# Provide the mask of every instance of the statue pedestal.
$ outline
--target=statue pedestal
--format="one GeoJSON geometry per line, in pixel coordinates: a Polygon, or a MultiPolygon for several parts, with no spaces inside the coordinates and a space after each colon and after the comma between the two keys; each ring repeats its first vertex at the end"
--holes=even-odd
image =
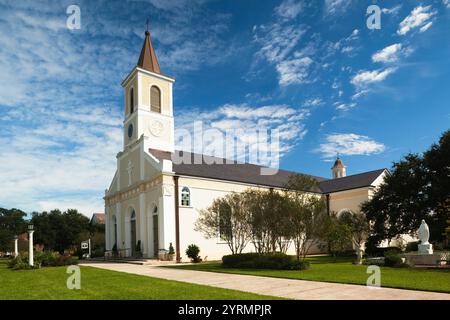
{"type": "Polygon", "coordinates": [[[433,251],[432,244],[428,243],[429,244],[419,244],[418,247],[418,253],[421,254],[433,254],[433,251]]]}

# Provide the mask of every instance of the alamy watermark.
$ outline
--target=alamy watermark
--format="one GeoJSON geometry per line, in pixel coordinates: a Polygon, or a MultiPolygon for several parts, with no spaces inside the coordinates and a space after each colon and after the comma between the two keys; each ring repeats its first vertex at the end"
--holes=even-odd
{"type": "Polygon", "coordinates": [[[79,266],[76,266],[72,265],[67,268],[66,273],[70,275],[66,281],[66,285],[69,290],[80,290],[81,288],[81,271],[79,266]]]}
{"type": "Polygon", "coordinates": [[[215,128],[203,129],[203,121],[195,121],[193,125],[193,132],[186,129],[175,129],[175,139],[177,146],[181,151],[173,153],[171,161],[175,164],[204,164],[208,165],[221,164],[225,165],[230,164],[245,163],[249,163],[261,165],[260,172],[261,175],[274,175],[278,172],[279,166],[280,150],[280,133],[278,129],[271,129],[263,127],[248,129],[237,128],[239,129],[230,128],[223,130],[215,128]]]}
{"type": "Polygon", "coordinates": [[[377,29],[381,29],[381,15],[382,11],[380,7],[377,5],[370,5],[367,9],[366,14],[368,17],[366,21],[367,28],[371,30],[377,29]]]}
{"type": "Polygon", "coordinates": [[[370,274],[366,282],[367,287],[370,288],[375,288],[377,289],[381,287],[381,269],[379,266],[375,265],[368,265],[366,273],[369,274],[370,274]]]}
{"type": "Polygon", "coordinates": [[[81,10],[79,6],[77,5],[69,5],[66,10],[66,14],[69,15],[66,21],[66,25],[69,30],[77,30],[81,29],[81,10]]]}

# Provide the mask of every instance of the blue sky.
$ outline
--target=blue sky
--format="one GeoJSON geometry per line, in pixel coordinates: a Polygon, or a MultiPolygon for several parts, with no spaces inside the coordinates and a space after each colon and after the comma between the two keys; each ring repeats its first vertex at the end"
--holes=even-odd
{"type": "Polygon", "coordinates": [[[115,156],[122,146],[123,97],[120,83],[136,63],[144,36],[145,20],[149,17],[153,41],[163,73],[175,76],[174,103],[177,127],[187,126],[194,119],[205,119],[207,126],[224,129],[230,126],[256,127],[263,122],[270,128],[281,131],[282,168],[328,177],[336,152],[340,152],[350,174],[386,167],[409,152],[421,152],[438,139],[441,133],[449,128],[450,118],[450,44],[449,40],[450,0],[409,1],[303,0],[268,1],[166,0],[124,1],[2,1],[0,8],[0,207],[20,207],[26,211],[76,207],[88,215],[95,211],[103,211],[102,197],[114,173],[116,163],[115,156]],[[382,9],[381,30],[369,30],[366,25],[366,8],[375,3],[382,9]],[[66,7],[75,3],[81,8],[81,30],[69,30],[66,26],[66,7]]]}

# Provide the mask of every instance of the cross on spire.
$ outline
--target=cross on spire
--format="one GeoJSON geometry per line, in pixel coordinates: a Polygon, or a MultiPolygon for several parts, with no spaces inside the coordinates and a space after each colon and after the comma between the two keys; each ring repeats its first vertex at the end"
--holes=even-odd
{"type": "Polygon", "coordinates": [[[149,20],[147,17],[146,22],[146,30],[148,33],[149,29],[149,20]]]}

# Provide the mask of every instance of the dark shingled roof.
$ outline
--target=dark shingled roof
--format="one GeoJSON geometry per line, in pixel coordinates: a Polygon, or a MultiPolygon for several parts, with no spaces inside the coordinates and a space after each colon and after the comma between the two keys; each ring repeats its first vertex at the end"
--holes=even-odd
{"type": "Polygon", "coordinates": [[[372,171],[363,173],[344,177],[335,179],[328,180],[320,182],[320,187],[324,193],[330,193],[340,191],[353,189],[370,186],[386,169],[379,169],[372,171]]]}
{"type": "MultiPolygon", "coordinates": [[[[181,175],[231,181],[277,188],[283,188],[288,181],[290,175],[297,172],[288,171],[279,169],[275,175],[261,175],[262,166],[246,163],[237,162],[227,163],[225,159],[203,155],[180,151],[176,151],[180,158],[191,159],[191,164],[182,163],[178,164],[174,161],[173,166],[173,170],[176,174],[181,175]],[[195,162],[196,156],[200,160],[197,165],[195,162]]],[[[321,177],[308,175],[319,181],[319,189],[309,191],[321,193],[327,193],[367,186],[370,186],[373,181],[382,173],[384,169],[375,171],[331,180],[321,177]],[[378,175],[373,173],[378,172],[378,175]]],[[[172,160],[172,153],[149,148],[150,153],[159,159],[172,160]]]]}

